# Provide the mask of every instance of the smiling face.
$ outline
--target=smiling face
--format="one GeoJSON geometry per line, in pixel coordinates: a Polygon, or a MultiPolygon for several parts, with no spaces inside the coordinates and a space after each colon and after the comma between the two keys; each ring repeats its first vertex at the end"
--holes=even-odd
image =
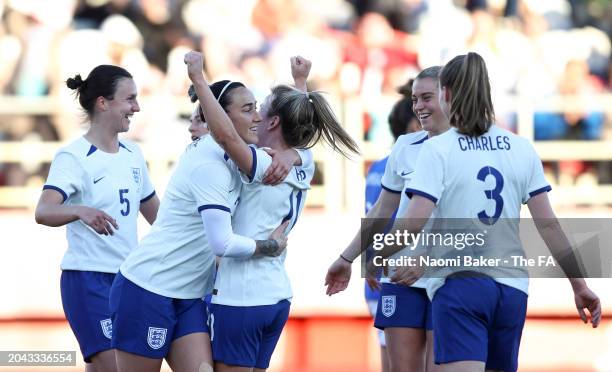
{"type": "Polygon", "coordinates": [[[139,112],[140,108],[137,99],[137,90],[134,81],[130,78],[121,78],[117,83],[115,93],[113,99],[109,100],[106,100],[108,107],[108,114],[111,121],[114,125],[114,129],[119,133],[128,131],[132,116],[135,112],[139,112]]]}
{"type": "Polygon", "coordinates": [[[191,136],[192,142],[199,138],[209,133],[208,125],[203,121],[200,112],[200,108],[198,104],[194,109],[190,117],[190,124],[188,130],[191,136]]]}
{"type": "Polygon", "coordinates": [[[441,108],[438,98],[439,91],[437,79],[428,78],[414,80],[412,92],[412,106],[413,110],[420,122],[423,129],[433,135],[439,134],[448,129],[448,121],[441,108]]]}
{"type": "Polygon", "coordinates": [[[269,116],[270,105],[274,97],[273,94],[269,94],[265,99],[260,109],[260,114],[261,120],[259,124],[257,133],[258,141],[257,143],[259,147],[269,147],[268,145],[270,141],[269,134],[270,131],[267,129],[275,116],[269,116]]]}
{"type": "Polygon", "coordinates": [[[257,136],[257,129],[258,125],[261,121],[261,117],[257,111],[257,103],[251,91],[243,87],[239,87],[231,90],[231,102],[225,109],[229,117],[234,125],[236,130],[242,139],[248,144],[256,144],[258,139],[257,136]]]}

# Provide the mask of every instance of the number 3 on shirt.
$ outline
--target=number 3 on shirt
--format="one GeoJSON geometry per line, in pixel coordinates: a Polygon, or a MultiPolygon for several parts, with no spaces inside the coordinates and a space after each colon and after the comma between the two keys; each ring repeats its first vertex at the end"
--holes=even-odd
{"type": "Polygon", "coordinates": [[[484,182],[489,175],[493,176],[495,180],[495,187],[491,190],[484,190],[487,199],[495,201],[495,211],[492,217],[486,213],[486,210],[483,210],[478,213],[479,220],[486,225],[492,225],[496,223],[500,216],[503,209],[504,202],[501,194],[504,184],[504,180],[502,174],[496,169],[489,166],[485,166],[478,171],[477,179],[484,182]]]}
{"type": "Polygon", "coordinates": [[[121,215],[124,216],[128,216],[130,212],[130,204],[129,199],[123,196],[128,193],[130,189],[120,189],[119,191],[120,203],[122,204],[126,204],[125,206],[125,210],[121,209],[121,215]]]}

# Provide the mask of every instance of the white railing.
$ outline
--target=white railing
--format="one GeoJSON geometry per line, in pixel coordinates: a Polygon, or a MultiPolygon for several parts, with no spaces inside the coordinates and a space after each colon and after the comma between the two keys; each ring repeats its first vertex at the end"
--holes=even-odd
{"type": "MultiPolygon", "coordinates": [[[[364,163],[382,158],[388,154],[389,148],[374,143],[362,142],[362,120],[363,106],[358,98],[334,103],[346,128],[358,142],[362,151],[362,156],[348,161],[324,146],[317,145],[313,151],[324,181],[321,185],[314,185],[309,195],[307,205],[311,207],[321,207],[328,211],[354,211],[359,214],[363,212],[364,163]]],[[[535,143],[536,149],[543,161],[575,160],[594,161],[612,161],[612,137],[606,140],[594,141],[544,141],[535,143]]],[[[50,162],[62,142],[0,142],[0,164],[5,163],[38,164],[50,162]]],[[[553,200],[556,205],[574,205],[578,204],[595,205],[612,204],[612,185],[587,184],[589,185],[553,185],[555,191],[553,200]]],[[[55,98],[24,98],[9,96],[0,96],[0,115],[52,115],[65,110],[55,98]]],[[[33,207],[39,197],[42,185],[41,180],[34,179],[28,185],[0,187],[0,208],[14,208],[33,207]]],[[[169,165],[178,158],[176,149],[159,148],[145,142],[142,147],[150,169],[151,176],[156,185],[166,183],[171,169],[169,165]]],[[[517,98],[514,103],[518,116],[518,133],[528,138],[533,138],[533,120],[534,104],[517,98]]],[[[608,117],[612,117],[612,94],[596,96],[589,104],[607,113],[608,117]]],[[[572,108],[578,100],[570,98],[555,98],[546,103],[547,109],[561,111],[572,108]]],[[[178,99],[168,102],[178,112],[188,113],[191,107],[185,99],[178,99]]]]}

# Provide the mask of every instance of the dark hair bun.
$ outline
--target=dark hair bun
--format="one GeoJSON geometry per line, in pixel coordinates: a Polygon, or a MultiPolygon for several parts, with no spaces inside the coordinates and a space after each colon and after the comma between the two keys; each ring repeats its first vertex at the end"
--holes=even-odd
{"type": "Polygon", "coordinates": [[[188,90],[188,94],[192,103],[195,103],[198,99],[197,92],[196,94],[195,87],[192,85],[190,85],[188,90]]]}
{"type": "Polygon", "coordinates": [[[73,90],[76,89],[80,88],[83,86],[84,82],[79,74],[78,74],[73,78],[69,78],[66,82],[67,87],[73,90]]]}
{"type": "Polygon", "coordinates": [[[405,97],[411,97],[412,93],[412,86],[414,82],[414,79],[409,79],[408,82],[398,88],[397,91],[399,93],[405,97]]]}

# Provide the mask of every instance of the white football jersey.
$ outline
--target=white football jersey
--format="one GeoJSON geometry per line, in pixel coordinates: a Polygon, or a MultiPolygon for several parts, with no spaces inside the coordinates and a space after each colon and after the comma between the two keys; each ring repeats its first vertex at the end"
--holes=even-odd
{"type": "MultiPolygon", "coordinates": [[[[394,145],[388,159],[384,174],[381,181],[381,186],[389,192],[401,194],[400,201],[396,215],[398,219],[405,214],[410,200],[404,191],[411,180],[419,153],[422,146],[429,138],[427,131],[419,131],[400,136],[394,145]]],[[[396,259],[402,256],[419,254],[417,250],[411,251],[406,249],[393,255],[389,258],[396,259]]],[[[421,278],[411,286],[422,288],[426,287],[426,278],[421,278]]],[[[387,276],[381,276],[381,282],[386,283],[390,282],[390,278],[396,270],[390,269],[387,276]]]]}
{"type": "MultiPolygon", "coordinates": [[[[304,205],[307,191],[314,174],[314,164],[311,156],[307,159],[303,155],[304,165],[293,168],[281,184],[274,186],[265,185],[261,183],[264,174],[271,162],[270,156],[262,150],[258,148],[256,169],[252,181],[243,177],[244,184],[241,191],[240,201],[232,218],[233,233],[259,240],[268,239],[270,233],[285,221],[289,221],[286,233],[295,225],[304,205]]],[[[284,263],[287,250],[280,257],[239,258],[223,257],[218,268],[212,300],[213,303],[233,306],[249,306],[270,305],[292,297],[290,282],[285,270],[284,263]]]]}
{"type": "MultiPolygon", "coordinates": [[[[542,163],[529,141],[494,125],[483,136],[471,137],[461,134],[454,128],[426,142],[421,151],[413,178],[407,190],[408,195],[416,194],[426,197],[437,204],[433,216],[438,221],[445,219],[462,219],[452,224],[463,224],[478,231],[487,231],[486,242],[487,249],[495,255],[504,255],[508,252],[523,252],[518,232],[518,223],[521,205],[525,203],[534,195],[552,190],[544,177],[542,163]],[[493,249],[502,251],[494,253],[493,249]]],[[[516,268],[502,269],[500,265],[489,269],[495,274],[497,270],[510,274],[508,278],[494,275],[495,280],[527,293],[528,279],[525,273],[518,272],[516,268]]],[[[432,299],[435,292],[445,282],[441,277],[429,279],[428,292],[432,299]]]]}
{"type": "Polygon", "coordinates": [[[139,247],[130,254],[121,267],[121,272],[126,278],[147,290],[170,298],[189,299],[200,298],[211,292],[215,265],[214,256],[207,240],[200,212],[205,209],[214,208],[233,213],[242,185],[234,164],[210,135],[189,144],[170,179],[155,222],[150,231],[142,240],[139,247]]]}
{"type": "Polygon", "coordinates": [[[137,220],[140,204],[153,196],[155,192],[149,178],[146,163],[138,146],[132,142],[121,140],[118,153],[103,152],[87,141],[84,137],[80,138],[60,149],[53,160],[44,189],[53,189],[63,195],[65,205],[83,205],[103,211],[115,219],[120,228],[109,236],[98,234],[81,220],[74,221],[66,225],[68,248],[61,263],[62,270],[74,270],[116,273],[124,259],[137,245],[137,220]]]}

